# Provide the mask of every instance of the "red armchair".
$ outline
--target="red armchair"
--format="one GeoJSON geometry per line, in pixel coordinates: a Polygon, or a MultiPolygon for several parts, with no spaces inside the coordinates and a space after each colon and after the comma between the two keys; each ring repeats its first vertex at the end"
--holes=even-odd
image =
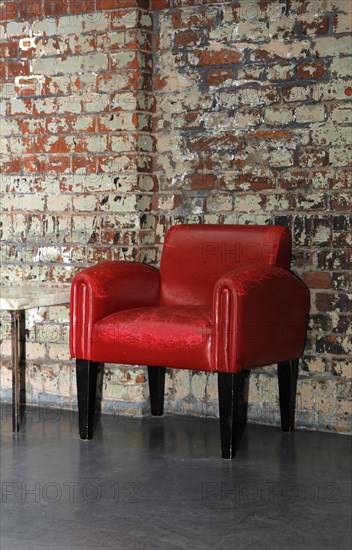
{"type": "Polygon", "coordinates": [[[284,431],[293,430],[298,362],[303,350],[309,310],[309,293],[303,282],[290,272],[291,242],[289,229],[276,226],[203,225],[180,225],[170,228],[166,237],[159,270],[140,263],[122,261],[106,262],[82,270],[73,280],[71,294],[71,326],[70,337],[71,355],[76,358],[76,366],[80,438],[91,439],[93,430],[97,370],[100,363],[147,364],[152,415],[163,415],[165,367],[218,372],[220,427],[223,458],[233,458],[242,429],[246,409],[249,371],[253,368],[278,362],[278,372],[281,424],[284,431]]]}

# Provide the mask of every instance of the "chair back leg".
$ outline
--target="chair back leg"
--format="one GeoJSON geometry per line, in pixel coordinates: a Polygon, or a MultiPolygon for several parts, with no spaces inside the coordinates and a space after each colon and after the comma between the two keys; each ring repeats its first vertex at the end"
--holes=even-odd
{"type": "Polygon", "coordinates": [[[248,397],[249,381],[249,371],[243,371],[239,373],[230,373],[218,372],[218,389],[219,405],[220,427],[221,440],[222,458],[229,459],[234,458],[241,437],[247,420],[248,397]]]}
{"type": "Polygon", "coordinates": [[[93,434],[93,428],[95,408],[95,403],[98,367],[102,364],[86,360],[76,359],[76,371],[77,391],[79,420],[79,430],[80,438],[84,440],[92,439],[93,434]]]}
{"type": "Polygon", "coordinates": [[[296,395],[298,372],[298,360],[291,360],[278,363],[278,374],[279,396],[281,420],[281,426],[283,432],[294,431],[295,417],[296,395]]]}
{"type": "Polygon", "coordinates": [[[165,376],[165,367],[148,366],[148,378],[149,384],[150,398],[151,414],[154,416],[159,416],[163,415],[164,407],[164,398],[165,376]]]}

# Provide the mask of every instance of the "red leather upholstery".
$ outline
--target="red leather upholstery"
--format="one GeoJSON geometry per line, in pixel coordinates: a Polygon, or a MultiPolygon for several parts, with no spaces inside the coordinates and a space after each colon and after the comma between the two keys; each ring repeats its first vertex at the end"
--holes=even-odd
{"type": "Polygon", "coordinates": [[[118,356],[120,363],[129,364],[159,365],[178,368],[184,368],[200,370],[211,370],[212,312],[211,307],[197,306],[161,306],[130,309],[113,314],[96,322],[92,331],[93,343],[99,342],[97,349],[93,344],[90,360],[115,363],[118,356]]]}
{"type": "Polygon", "coordinates": [[[214,285],[221,276],[230,271],[243,265],[276,265],[288,270],[290,266],[291,250],[291,239],[289,229],[279,226],[189,225],[179,225],[171,228],[166,237],[160,266],[161,286],[160,304],[164,305],[168,304],[197,305],[208,305],[212,303],[214,285]]]}
{"type": "Polygon", "coordinates": [[[84,270],[74,278],[72,285],[71,306],[71,355],[76,358],[102,362],[154,365],[210,371],[235,372],[288,359],[296,359],[302,354],[309,308],[309,294],[304,284],[288,271],[291,252],[290,232],[287,228],[273,226],[201,225],[174,226],[167,234],[161,261],[160,273],[155,269],[131,262],[105,262],[84,270]]]}
{"type": "Polygon", "coordinates": [[[214,292],[214,304],[213,315],[216,328],[214,333],[213,362],[216,371],[225,372],[238,372],[242,370],[298,358],[302,355],[304,343],[309,309],[309,296],[307,288],[302,281],[289,272],[278,266],[244,266],[227,274],[217,282],[214,292]]]}
{"type": "MultiPolygon", "coordinates": [[[[109,261],[85,269],[74,277],[71,289],[70,329],[70,348],[72,357],[89,359],[92,349],[92,330],[96,321],[114,312],[140,306],[159,305],[160,284],[159,271],[143,264],[125,261],[113,262],[109,261]]],[[[98,350],[101,346],[99,342],[95,342],[94,348],[98,350]]]]}

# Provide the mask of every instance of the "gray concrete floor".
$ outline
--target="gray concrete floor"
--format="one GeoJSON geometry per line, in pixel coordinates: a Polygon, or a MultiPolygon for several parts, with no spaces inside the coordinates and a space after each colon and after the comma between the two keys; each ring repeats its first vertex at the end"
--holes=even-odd
{"type": "Polygon", "coordinates": [[[93,440],[84,443],[78,439],[77,413],[42,409],[28,409],[19,434],[12,434],[10,410],[8,406],[3,412],[1,422],[1,477],[2,481],[1,550],[77,550],[98,549],[149,550],[207,549],[294,550],[351,549],[351,493],[350,460],[351,438],[342,435],[302,431],[286,434],[275,428],[248,424],[236,459],[227,462],[219,458],[219,428],[216,420],[166,415],[162,418],[134,419],[104,416],[99,419],[93,440]]]}

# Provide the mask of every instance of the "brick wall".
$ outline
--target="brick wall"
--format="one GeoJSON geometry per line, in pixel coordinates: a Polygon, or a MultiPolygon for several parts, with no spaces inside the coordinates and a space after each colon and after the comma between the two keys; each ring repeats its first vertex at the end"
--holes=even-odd
{"type": "MultiPolygon", "coordinates": [[[[67,282],[78,268],[105,258],[141,259],[157,265],[165,231],[172,223],[275,223],[290,226],[294,239],[293,270],[303,278],[312,291],[312,311],[309,334],[298,389],[298,425],[347,431],[351,369],[350,305],[347,291],[350,285],[351,217],[351,5],[349,1],[265,1],[153,0],[149,13],[147,2],[103,0],[92,2],[8,2],[2,10],[4,32],[0,47],[7,59],[2,67],[2,108],[7,117],[1,121],[4,141],[6,175],[2,178],[2,278],[67,282]]],[[[27,388],[33,401],[53,401],[73,405],[75,391],[67,348],[67,312],[64,307],[30,312],[28,350],[30,360],[27,388]]],[[[170,370],[167,379],[167,409],[174,412],[216,415],[216,375],[170,370]]],[[[143,368],[132,371],[107,365],[103,383],[105,409],[140,413],[146,409],[147,390],[143,368]]],[[[250,418],[264,422],[278,422],[276,369],[268,367],[252,374],[250,418]]],[[[2,387],[9,389],[8,340],[3,349],[2,387]]]]}
{"type": "MultiPolygon", "coordinates": [[[[141,241],[146,242],[148,231],[142,228],[141,215],[150,203],[148,195],[153,189],[151,155],[153,148],[151,133],[152,85],[151,18],[144,0],[44,1],[31,0],[1,4],[1,51],[5,58],[1,66],[2,85],[1,90],[3,117],[1,121],[2,150],[1,211],[2,237],[1,276],[5,281],[38,281],[63,284],[69,282],[74,274],[84,266],[101,260],[141,258],[141,241]]],[[[30,312],[27,324],[29,331],[27,346],[27,397],[34,402],[50,401],[71,406],[76,396],[68,347],[68,308],[53,307],[30,312]]],[[[116,381],[106,388],[105,397],[130,399],[124,376],[107,371],[106,379],[116,381]]],[[[2,371],[2,386],[6,397],[10,397],[9,340],[1,347],[5,365],[2,371]]],[[[4,317],[4,330],[8,335],[8,318],[4,317]]],[[[130,397],[138,397],[138,387],[130,397]]]]}
{"type": "MultiPolygon", "coordinates": [[[[165,229],[174,222],[237,223],[275,223],[291,227],[294,240],[293,270],[303,278],[312,291],[312,311],[309,335],[298,388],[298,421],[301,425],[346,430],[351,370],[350,303],[346,293],[351,277],[350,273],[351,145],[351,3],[342,1],[310,2],[225,2],[174,0],[155,2],[154,24],[155,38],[154,61],[157,110],[154,125],[157,152],[155,170],[158,181],[158,194],[154,197],[157,221],[156,236],[162,241],[165,229]]],[[[216,413],[216,388],[213,375],[174,372],[169,406],[173,410],[212,414],[216,413]]],[[[251,374],[251,417],[270,422],[278,420],[276,370],[269,368],[251,374]]]]}

